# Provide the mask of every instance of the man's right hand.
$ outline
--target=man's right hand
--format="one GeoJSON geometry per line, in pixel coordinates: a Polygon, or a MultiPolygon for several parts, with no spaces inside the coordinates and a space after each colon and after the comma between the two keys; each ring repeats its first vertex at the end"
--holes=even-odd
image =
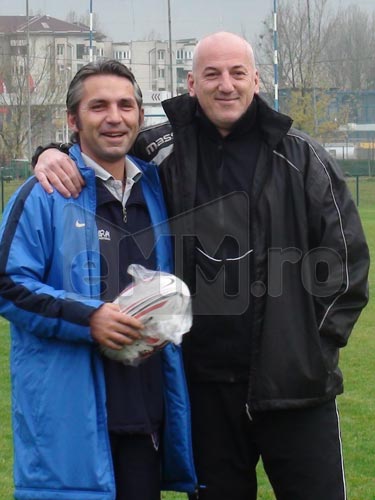
{"type": "Polygon", "coordinates": [[[44,189],[48,193],[52,193],[53,187],[66,198],[72,197],[77,198],[84,185],[84,181],[74,161],[66,154],[56,149],[52,148],[41,153],[35,166],[34,171],[36,177],[44,189]]]}
{"type": "Polygon", "coordinates": [[[91,334],[94,340],[101,345],[113,349],[118,350],[126,345],[130,345],[136,340],[141,338],[144,327],[143,323],[137,319],[129,315],[122,313],[118,305],[111,303],[105,303],[91,315],[90,322],[91,334]]]}

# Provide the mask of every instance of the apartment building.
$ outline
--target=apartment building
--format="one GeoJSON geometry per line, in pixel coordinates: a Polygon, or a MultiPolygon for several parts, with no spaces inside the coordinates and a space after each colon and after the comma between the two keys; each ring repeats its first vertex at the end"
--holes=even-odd
{"type": "Polygon", "coordinates": [[[160,40],[140,40],[125,42],[112,42],[112,57],[122,62],[132,70],[143,92],[145,112],[145,125],[157,123],[166,119],[161,103],[164,99],[187,92],[187,74],[191,70],[193,53],[197,40],[193,39],[172,40],[172,53],[169,47],[169,42],[160,40]]]}
{"type": "Polygon", "coordinates": [[[175,95],[183,93],[187,91],[186,81],[187,77],[187,73],[191,70],[193,53],[197,40],[195,39],[184,39],[172,41],[172,55],[169,46],[169,42],[158,40],[143,40],[124,42],[113,42],[112,46],[113,50],[113,57],[130,67],[134,73],[142,89],[146,91],[149,90],[155,92],[167,92],[171,95],[175,95]]]}
{"type": "MultiPolygon", "coordinates": [[[[76,71],[89,60],[89,51],[91,43],[89,26],[71,23],[45,15],[29,16],[0,16],[0,126],[2,130],[6,127],[8,137],[14,138],[10,146],[15,148],[14,155],[25,154],[25,131],[31,121],[33,149],[37,144],[53,140],[63,140],[68,138],[68,133],[65,116],[65,98],[68,85],[76,71]]],[[[105,42],[101,42],[100,50],[105,51],[105,42]]]]}
{"type": "Polygon", "coordinates": [[[6,125],[8,135],[13,132],[15,145],[14,157],[19,157],[22,151],[26,156],[25,137],[25,130],[28,126],[28,113],[32,131],[32,151],[37,144],[53,141],[66,141],[69,137],[65,116],[65,100],[67,88],[72,77],[85,63],[98,58],[114,58],[126,64],[133,72],[143,91],[146,120],[146,124],[155,123],[166,119],[160,102],[170,96],[186,92],[187,73],[191,69],[193,52],[197,39],[176,40],[172,42],[172,52],[167,41],[159,40],[143,40],[124,42],[114,42],[104,35],[90,31],[89,27],[83,24],[64,21],[47,15],[37,15],[28,17],[24,16],[0,16],[0,135],[6,125]]]}
{"type": "MultiPolygon", "coordinates": [[[[26,16],[0,16],[0,57],[2,74],[0,76],[10,89],[14,84],[15,78],[29,71],[29,80],[35,84],[46,86],[50,81],[55,82],[60,80],[59,76],[65,71],[68,75],[68,79],[84,64],[89,61],[90,31],[88,27],[81,24],[71,23],[45,15],[29,17],[28,23],[26,16]],[[27,58],[27,44],[29,38],[29,58],[27,58]]],[[[104,51],[104,47],[102,42],[99,50],[104,51]]]]}

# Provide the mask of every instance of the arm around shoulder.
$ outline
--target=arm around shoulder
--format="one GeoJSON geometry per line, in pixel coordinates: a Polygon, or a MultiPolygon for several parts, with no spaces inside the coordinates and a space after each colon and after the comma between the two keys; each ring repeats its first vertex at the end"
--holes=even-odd
{"type": "Polygon", "coordinates": [[[34,172],[36,177],[41,184],[43,188],[47,193],[51,193],[54,188],[66,198],[73,196],[74,198],[78,196],[84,185],[84,181],[77,167],[72,159],[68,155],[71,144],[63,144],[53,143],[45,147],[39,147],[36,151],[33,157],[32,163],[34,167],[34,172]]]}

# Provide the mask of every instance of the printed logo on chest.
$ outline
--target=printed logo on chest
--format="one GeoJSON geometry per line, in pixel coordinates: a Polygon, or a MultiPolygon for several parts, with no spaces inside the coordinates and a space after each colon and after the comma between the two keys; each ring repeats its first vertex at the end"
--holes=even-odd
{"type": "Polygon", "coordinates": [[[98,236],[99,240],[111,241],[111,238],[110,231],[105,229],[99,229],[98,232],[98,236]]]}

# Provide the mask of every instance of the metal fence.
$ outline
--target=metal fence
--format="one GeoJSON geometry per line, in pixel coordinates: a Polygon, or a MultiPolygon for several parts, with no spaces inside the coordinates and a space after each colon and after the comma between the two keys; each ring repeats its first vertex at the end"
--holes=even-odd
{"type": "MultiPolygon", "coordinates": [[[[375,162],[371,161],[351,160],[343,160],[338,162],[342,169],[350,187],[352,194],[358,207],[361,204],[361,200],[367,199],[366,193],[368,182],[375,181],[375,162]]],[[[24,180],[32,174],[28,160],[13,160],[8,165],[0,166],[0,190],[1,212],[2,213],[7,202],[11,195],[24,180]]]]}

